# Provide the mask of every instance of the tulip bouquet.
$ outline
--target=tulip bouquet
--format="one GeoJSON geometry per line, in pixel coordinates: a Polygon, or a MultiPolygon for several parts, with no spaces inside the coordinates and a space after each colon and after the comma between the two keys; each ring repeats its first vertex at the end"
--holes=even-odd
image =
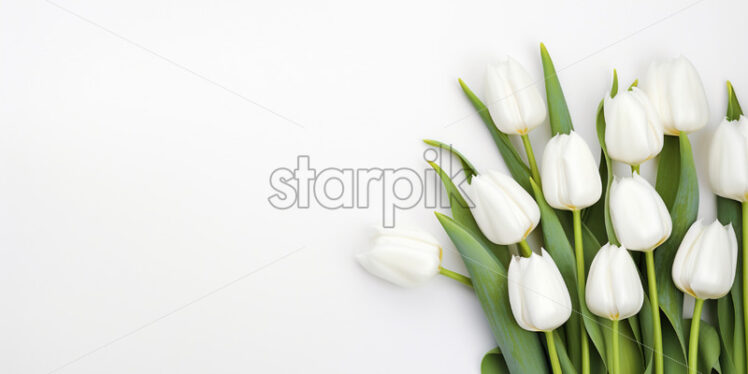
{"type": "Polygon", "coordinates": [[[651,64],[640,89],[638,81],[620,88],[615,70],[610,92],[603,96],[595,117],[601,160],[598,166],[587,143],[575,132],[563,92],[548,51],[541,43],[547,110],[541,93],[530,74],[512,58],[487,68],[484,104],[461,79],[460,86],[481,117],[510,173],[478,169],[461,153],[442,142],[427,140],[427,144],[448,150],[461,160],[469,184],[462,191],[437,164],[431,163],[443,183],[450,201],[451,215],[435,214],[461,256],[470,276],[459,274],[441,267],[441,246],[430,234],[396,229],[382,231],[373,248],[358,255],[358,260],[368,271],[401,286],[417,285],[440,273],[473,288],[482,306],[498,347],[488,352],[481,363],[482,373],[710,373],[746,373],[748,298],[748,256],[744,256],[748,218],[748,120],[744,119],[736,94],[728,81],[728,113],[713,137],[709,157],[709,180],[718,197],[718,220],[708,224],[698,219],[699,191],[689,135],[708,124],[707,98],[695,67],[683,57],[651,64]],[[545,121],[547,112],[553,138],[546,144],[539,169],[527,134],[545,121]],[[651,160],[658,165],[654,186],[639,174],[640,165],[651,160]],[[694,298],[693,317],[686,320],[683,313],[684,293],[694,298]],[[629,164],[625,175],[613,175],[613,163],[629,164]],[[700,320],[704,306],[712,310],[713,324],[700,320]],[[509,137],[520,136],[527,163],[509,137]],[[526,240],[537,227],[539,245],[534,248],[526,240]]]}

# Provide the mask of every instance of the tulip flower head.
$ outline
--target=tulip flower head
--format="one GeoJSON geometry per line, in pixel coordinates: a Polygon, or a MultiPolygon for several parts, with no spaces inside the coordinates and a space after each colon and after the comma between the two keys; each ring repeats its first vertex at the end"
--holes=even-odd
{"type": "Polygon", "coordinates": [[[545,250],[541,248],[541,256],[533,252],[530,257],[514,256],[509,266],[508,273],[508,283],[509,299],[512,311],[516,321],[523,329],[531,331],[552,331],[567,321],[571,314],[571,301],[570,296],[559,270],[551,257],[545,250]]]}
{"type": "Polygon", "coordinates": [[[627,250],[623,247],[619,247],[608,243],[599,250],[591,263],[586,286],[586,303],[591,312],[599,316],[614,320],[625,319],[637,314],[641,309],[643,302],[643,289],[636,266],[627,250]]]}
{"type": "Polygon", "coordinates": [[[356,258],[361,265],[371,273],[397,285],[405,287],[410,287],[418,285],[430,279],[439,272],[442,255],[442,250],[437,240],[427,233],[418,231],[397,229],[381,229],[371,248],[358,254],[356,258]]]}
{"type": "Polygon", "coordinates": [[[718,127],[713,137],[709,155],[709,175],[712,188],[717,195],[742,202],[748,201],[748,119],[741,115],[738,121],[729,121],[725,119],[718,127]]]}
{"type": "Polygon", "coordinates": [[[600,199],[602,187],[596,163],[590,149],[582,138],[573,131],[568,134],[559,134],[550,139],[544,151],[541,172],[543,193],[549,205],[557,209],[572,210],[579,210],[592,205],[600,199]]]}
{"type": "Polygon", "coordinates": [[[655,189],[642,177],[635,172],[633,177],[615,178],[610,189],[610,215],[616,235],[623,246],[631,250],[647,252],[653,250],[670,237],[672,230],[672,220],[664,202],[655,189]]]}
{"type": "Polygon", "coordinates": [[[512,135],[524,135],[542,123],[546,116],[546,108],[536,83],[525,69],[514,59],[509,57],[504,61],[488,66],[486,70],[486,105],[499,130],[504,133],[512,135]]]}
{"type": "Polygon", "coordinates": [[[472,213],[479,227],[485,236],[494,243],[506,245],[517,243],[525,239],[538,224],[540,217],[540,211],[535,201],[516,181],[509,176],[495,171],[490,171],[474,176],[466,192],[473,204],[472,213]]]}
{"type": "Polygon", "coordinates": [[[658,115],[645,92],[635,87],[630,91],[620,92],[613,98],[606,96],[604,104],[604,113],[606,126],[605,135],[605,142],[608,154],[612,159],[632,165],[638,165],[656,156],[662,149],[664,142],[663,128],[658,115]]]}
{"type": "Polygon", "coordinates": [[[677,135],[681,132],[692,132],[703,128],[708,122],[709,114],[706,96],[700,76],[691,62],[686,58],[682,56],[677,58],[664,61],[653,62],[650,66],[643,84],[643,88],[656,108],[667,135],[677,135]]]}
{"type": "Polygon", "coordinates": [[[672,277],[675,284],[680,290],[698,299],[716,299],[725,295],[730,291],[735,277],[737,262],[737,240],[732,225],[722,226],[718,220],[706,227],[699,219],[691,226],[683,239],[674,259],[672,271],[672,277]]]}

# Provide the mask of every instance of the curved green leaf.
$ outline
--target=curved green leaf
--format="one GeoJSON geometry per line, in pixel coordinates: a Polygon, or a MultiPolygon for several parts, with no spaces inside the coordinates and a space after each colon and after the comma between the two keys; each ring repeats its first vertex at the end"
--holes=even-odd
{"type": "Polygon", "coordinates": [[[568,133],[573,130],[573,126],[571,118],[565,98],[553,63],[545,45],[541,42],[540,47],[541,58],[545,79],[545,84],[550,123],[552,135],[563,133],[568,133]]]}
{"type": "Polygon", "coordinates": [[[583,222],[589,229],[592,234],[596,237],[598,242],[608,242],[605,215],[605,210],[606,192],[608,188],[608,169],[603,151],[601,149],[600,156],[599,174],[602,184],[603,196],[593,205],[583,211],[583,222]]]}
{"type": "Polygon", "coordinates": [[[499,348],[494,348],[485,354],[481,362],[481,374],[508,374],[510,373],[503,356],[501,354],[499,348]]]}
{"type": "Polygon", "coordinates": [[[739,103],[738,99],[731,82],[727,80],[728,98],[728,105],[727,109],[726,118],[731,121],[739,120],[739,118],[743,113],[742,109],[739,103]]]}
{"type": "Polygon", "coordinates": [[[638,341],[642,343],[643,352],[646,364],[644,374],[650,374],[653,372],[654,361],[653,360],[653,348],[654,346],[652,330],[653,332],[653,322],[651,312],[651,306],[648,295],[645,293],[643,300],[643,304],[639,314],[639,319],[642,336],[638,341]]]}
{"type": "Polygon", "coordinates": [[[467,183],[471,183],[472,176],[479,174],[476,169],[469,160],[453,147],[444,143],[434,140],[425,139],[423,143],[433,146],[446,150],[458,157],[466,174],[467,183]]]}
{"type": "Polygon", "coordinates": [[[668,323],[662,323],[663,345],[664,369],[664,373],[680,373],[685,374],[687,371],[687,360],[675,331],[673,329],[672,325],[668,323]]]}
{"type": "Polygon", "coordinates": [[[680,176],[680,165],[679,138],[672,136],[665,136],[663,148],[659,156],[658,166],[655,187],[665,203],[669,211],[672,211],[679,185],[673,182],[678,181],[680,176]]]}
{"type": "Polygon", "coordinates": [[[531,193],[531,188],[529,182],[531,175],[530,169],[524,162],[516,149],[507,135],[498,130],[488,110],[481,100],[474,94],[462,79],[458,79],[460,84],[469,101],[473,104],[484,123],[491,134],[503,159],[513,178],[526,190],[531,193]]]}
{"type": "MultiPolygon", "coordinates": [[[[615,245],[620,245],[614,230],[610,213],[610,190],[614,176],[612,168],[612,162],[607,152],[607,148],[605,142],[605,138],[606,124],[604,116],[604,100],[602,100],[598,106],[596,118],[596,127],[598,139],[600,144],[603,156],[601,160],[601,169],[603,164],[605,165],[606,176],[604,195],[601,199],[603,201],[604,209],[603,215],[605,226],[607,241],[615,245]]],[[[617,86],[617,75],[614,75],[614,85],[617,86]]]]}
{"type": "MultiPolygon", "coordinates": [[[[678,147],[665,147],[661,154],[657,173],[672,173],[672,169],[678,169],[678,178],[666,182],[660,180],[659,174],[656,189],[663,198],[672,196],[670,203],[670,212],[673,224],[672,234],[669,239],[654,252],[655,266],[657,270],[657,277],[658,299],[662,310],[671,324],[680,344],[684,357],[686,350],[686,340],[685,329],[682,315],[683,295],[674,285],[670,272],[675,254],[682,239],[688,229],[695,220],[698,212],[699,194],[698,183],[690,141],[686,133],[682,133],[678,138],[678,147]],[[665,152],[677,152],[679,156],[677,165],[668,164],[676,157],[665,152]],[[675,192],[669,191],[676,188],[675,192]],[[676,179],[678,183],[673,183],[676,179]]],[[[666,143],[671,142],[670,137],[666,135],[666,143]]]]}
{"type": "Polygon", "coordinates": [[[512,314],[508,298],[507,277],[506,269],[491,252],[471,232],[462,225],[446,215],[436,213],[437,218],[460,253],[471,277],[475,292],[479,299],[494,336],[508,367],[512,373],[548,373],[549,370],[543,349],[537,334],[524,330],[518,326],[512,314]]]}
{"type": "Polygon", "coordinates": [[[508,266],[511,256],[508,247],[504,245],[499,245],[492,242],[483,235],[474,218],[467,202],[449,177],[446,172],[433,162],[429,162],[430,166],[436,171],[442,181],[449,199],[452,214],[455,220],[471,231],[478,240],[480,240],[485,247],[490,249],[492,253],[496,256],[505,267],[508,266]]]}
{"type": "MultiPolygon", "coordinates": [[[[742,266],[737,266],[736,277],[729,295],[717,301],[717,318],[723,353],[721,360],[721,366],[725,373],[744,373],[746,368],[745,345],[745,323],[743,313],[743,297],[741,283],[743,277],[742,266]]],[[[717,196],[717,215],[720,222],[724,225],[731,223],[736,233],[738,243],[742,242],[743,235],[742,224],[742,208],[739,202],[717,196]]],[[[731,121],[738,120],[743,113],[732,85],[728,80],[727,84],[728,98],[726,118],[731,121]]],[[[738,264],[742,264],[743,251],[738,251],[738,264]]]]}

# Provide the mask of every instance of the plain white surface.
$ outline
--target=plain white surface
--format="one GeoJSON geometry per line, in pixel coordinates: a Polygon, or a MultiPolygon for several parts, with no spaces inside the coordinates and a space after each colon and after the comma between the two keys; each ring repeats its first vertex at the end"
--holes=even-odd
{"type": "MultiPolygon", "coordinates": [[[[701,217],[714,219],[714,200],[706,185],[705,152],[711,132],[726,110],[724,81],[731,78],[740,97],[748,97],[745,1],[643,1],[632,4],[507,2],[492,1],[346,2],[135,1],[114,3],[81,0],[13,1],[0,3],[0,296],[0,371],[8,373],[256,372],[399,373],[478,373],[481,356],[495,345],[478,303],[467,288],[441,277],[418,289],[402,290],[369,276],[354,262],[351,254],[369,242],[370,227],[379,223],[381,209],[325,210],[320,208],[275,210],[268,204],[270,171],[278,167],[294,167],[297,154],[309,154],[314,167],[411,167],[424,170],[422,137],[451,142],[481,168],[504,168],[488,134],[455,82],[461,76],[480,94],[484,65],[511,53],[537,77],[541,77],[538,43],[543,40],[553,56],[577,129],[595,149],[594,110],[608,86],[613,67],[625,83],[642,76],[650,59],[688,55],[702,75],[711,106],[711,127],[692,136],[701,180],[701,217]],[[303,126],[298,126],[255,105],[252,100],[303,126]]],[[[447,267],[464,270],[429,208],[418,207],[398,215],[399,222],[427,229],[445,243],[447,267]]],[[[539,154],[549,132],[545,125],[530,135],[539,154]]]]}

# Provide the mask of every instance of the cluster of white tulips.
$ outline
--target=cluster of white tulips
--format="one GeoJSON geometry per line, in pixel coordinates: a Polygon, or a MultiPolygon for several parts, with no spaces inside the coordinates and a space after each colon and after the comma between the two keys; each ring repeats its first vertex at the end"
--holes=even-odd
{"type": "MultiPolygon", "coordinates": [[[[357,255],[359,262],[370,272],[400,286],[415,286],[440,273],[474,287],[490,321],[504,323],[502,332],[494,334],[510,372],[627,372],[646,371],[661,374],[668,367],[675,371],[694,373],[702,366],[711,370],[713,362],[698,363],[701,317],[704,300],[722,298],[734,288],[738,260],[737,215],[733,221],[705,223],[697,218],[698,193],[688,135],[707,126],[709,115],[707,100],[699,74],[685,57],[652,63],[640,85],[617,89],[617,76],[610,94],[605,96],[598,113],[598,136],[603,149],[602,174],[587,142],[573,130],[558,79],[546,50],[541,46],[549,111],[546,107],[537,80],[512,58],[487,67],[484,106],[463,83],[463,88],[489,125],[512,176],[495,170],[474,171],[463,197],[443,175],[452,203],[453,213],[462,208],[455,202],[467,202],[472,218],[437,216],[465,261],[472,278],[442,268],[442,248],[430,234],[396,229],[382,231],[372,248],[357,255]],[[640,165],[659,156],[669,141],[669,158],[661,157],[658,171],[673,179],[661,181],[672,193],[667,200],[652,184],[639,174],[640,165]],[[673,295],[682,298],[672,286],[695,299],[689,342],[681,341],[683,316],[671,306],[673,295]],[[546,121],[548,111],[554,135],[546,145],[538,168],[527,134],[546,121]],[[523,358],[535,351],[534,332],[543,332],[546,358],[538,365],[536,357],[523,358]],[[681,360],[664,355],[663,321],[666,327],[676,352],[683,351],[681,360]],[[528,163],[516,157],[517,152],[511,143],[498,141],[520,135],[528,163]],[[628,163],[631,171],[624,176],[612,176],[611,162],[628,163]],[[527,240],[533,231],[541,231],[543,246],[533,249],[527,240]],[[499,306],[508,300],[515,327],[499,306]],[[618,322],[638,315],[645,304],[648,312],[627,325],[618,322]],[[641,347],[621,353],[629,339],[641,347]],[[585,253],[594,253],[591,263],[585,264],[585,253]],[[515,253],[504,261],[500,252],[515,253]],[[486,268],[500,276],[492,278],[486,268]]],[[[743,225],[748,221],[748,121],[743,116],[731,89],[731,112],[714,133],[709,156],[709,178],[715,194],[742,203],[743,225]]],[[[745,317],[734,302],[726,304],[733,324],[718,325],[722,351],[716,363],[722,372],[746,372],[744,345],[727,345],[744,336],[745,317]]]]}

